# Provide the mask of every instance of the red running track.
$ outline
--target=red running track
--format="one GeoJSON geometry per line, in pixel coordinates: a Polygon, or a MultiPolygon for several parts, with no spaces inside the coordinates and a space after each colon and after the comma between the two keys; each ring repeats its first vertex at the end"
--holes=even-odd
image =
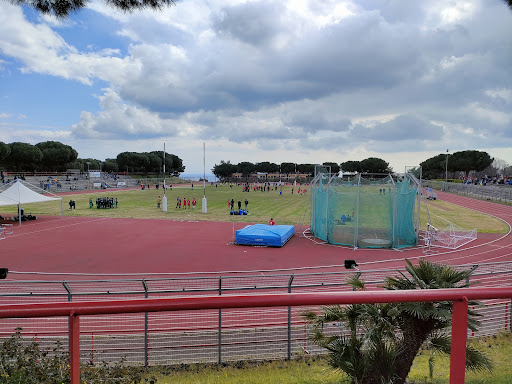
{"type": "MultiPolygon", "coordinates": [[[[15,272],[36,272],[45,274],[28,274],[10,273],[8,279],[13,280],[29,280],[92,279],[102,275],[106,278],[135,278],[168,277],[172,274],[183,273],[197,274],[202,273],[225,274],[229,271],[268,271],[280,269],[292,269],[295,273],[302,272],[342,270],[344,259],[356,259],[361,270],[404,267],[404,258],[414,259],[427,256],[430,260],[455,264],[512,261],[512,235],[478,234],[478,239],[455,251],[441,250],[437,254],[425,256],[421,247],[403,251],[362,249],[354,250],[350,248],[317,244],[303,237],[295,235],[283,248],[252,247],[232,245],[235,230],[243,226],[225,222],[177,222],[168,220],[60,217],[47,216],[31,222],[24,222],[21,227],[16,226],[13,233],[0,242],[0,267],[6,267],[15,272]]],[[[439,199],[498,217],[510,225],[512,221],[512,207],[450,194],[438,192],[439,199]]]]}

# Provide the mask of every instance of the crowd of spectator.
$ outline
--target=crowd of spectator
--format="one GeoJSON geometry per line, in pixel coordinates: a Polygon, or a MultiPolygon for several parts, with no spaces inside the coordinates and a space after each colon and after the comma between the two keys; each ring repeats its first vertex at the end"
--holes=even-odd
{"type": "MultiPolygon", "coordinates": [[[[6,184],[10,183],[11,180],[10,179],[6,179],[6,175],[3,170],[0,171],[0,175],[1,183],[3,184],[8,183],[6,184]]],[[[25,180],[25,176],[23,175],[15,175],[13,180],[22,179],[20,180],[25,180]]]]}
{"type": "Polygon", "coordinates": [[[492,176],[488,176],[486,175],[482,177],[476,177],[472,176],[466,177],[463,180],[464,184],[481,185],[489,185],[493,184],[504,185],[512,185],[512,178],[509,176],[498,175],[492,176]]]}

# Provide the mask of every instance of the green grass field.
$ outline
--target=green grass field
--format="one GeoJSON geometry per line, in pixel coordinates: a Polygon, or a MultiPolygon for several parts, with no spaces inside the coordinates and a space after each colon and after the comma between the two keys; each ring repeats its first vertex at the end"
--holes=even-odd
{"type": "MultiPolygon", "coordinates": [[[[292,186],[284,186],[280,196],[279,191],[261,192],[257,191],[243,192],[241,186],[207,186],[205,191],[207,199],[207,214],[201,213],[201,200],[203,196],[203,187],[196,185],[193,190],[190,186],[178,186],[166,191],[168,202],[168,212],[163,212],[156,207],[157,196],[163,196],[163,191],[154,188],[143,190],[137,189],[121,191],[99,190],[90,193],[63,195],[64,215],[94,217],[145,218],[179,220],[228,221],[235,220],[242,223],[267,223],[272,217],[277,224],[310,224],[311,197],[309,188],[304,195],[298,197],[296,187],[292,195],[292,186]],[[108,197],[118,198],[118,209],[89,209],[89,198],[108,197]],[[250,216],[230,216],[228,208],[228,201],[234,199],[236,209],[238,200],[242,202],[242,209],[246,198],[248,199],[250,216]],[[196,209],[176,209],[176,197],[191,199],[195,198],[198,202],[196,209]],[[76,200],[76,210],[70,211],[68,203],[70,199],[76,200]]],[[[440,229],[451,222],[465,229],[477,228],[479,233],[505,233],[509,226],[495,218],[441,201],[429,202],[429,211],[432,224],[440,229]]],[[[61,215],[60,202],[48,202],[50,203],[28,204],[23,206],[25,212],[37,215],[61,215]]],[[[16,215],[16,206],[1,207],[0,215],[16,215]]],[[[427,219],[425,204],[421,203],[421,228],[426,229],[427,219]]],[[[366,206],[360,209],[371,215],[372,209],[366,206]]],[[[378,216],[378,212],[372,213],[378,216]]]]}
{"type": "MultiPolygon", "coordinates": [[[[163,212],[157,208],[157,196],[163,196],[163,189],[158,190],[154,188],[143,190],[137,189],[122,191],[104,191],[100,190],[90,193],[67,195],[63,195],[64,215],[100,217],[145,218],[179,220],[229,221],[267,223],[272,216],[277,224],[299,224],[302,220],[309,224],[309,197],[307,193],[301,197],[291,193],[291,187],[283,187],[283,195],[279,196],[279,191],[261,192],[243,192],[241,187],[218,186],[206,186],[207,214],[201,213],[201,201],[203,197],[203,187],[195,186],[193,190],[190,186],[181,186],[166,190],[166,194],[168,202],[168,212],[163,212]],[[118,198],[118,209],[89,209],[89,197],[95,201],[97,197],[108,197],[118,198]],[[234,199],[236,209],[238,200],[242,202],[242,209],[246,198],[248,199],[250,216],[230,216],[228,208],[228,200],[234,199]],[[177,197],[191,199],[195,198],[198,202],[195,209],[176,209],[176,201],[177,197]],[[70,212],[68,203],[70,199],[76,200],[76,209],[70,212]]],[[[60,215],[60,202],[50,202],[37,204],[28,204],[24,206],[25,213],[60,215]]],[[[2,208],[2,214],[15,214],[16,206],[2,208]]]]}

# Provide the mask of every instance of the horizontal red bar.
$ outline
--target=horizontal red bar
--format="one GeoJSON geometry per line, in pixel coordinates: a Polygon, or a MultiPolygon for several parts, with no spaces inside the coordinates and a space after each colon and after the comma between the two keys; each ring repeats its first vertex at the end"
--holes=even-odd
{"type": "Polygon", "coordinates": [[[343,304],[410,302],[457,301],[465,297],[469,300],[477,300],[501,298],[512,298],[512,287],[504,288],[469,288],[447,289],[417,290],[338,292],[295,293],[285,294],[241,295],[171,298],[121,300],[97,302],[68,302],[0,305],[0,318],[18,318],[80,315],[91,315],[189,310],[264,307],[307,306],[343,304]]]}

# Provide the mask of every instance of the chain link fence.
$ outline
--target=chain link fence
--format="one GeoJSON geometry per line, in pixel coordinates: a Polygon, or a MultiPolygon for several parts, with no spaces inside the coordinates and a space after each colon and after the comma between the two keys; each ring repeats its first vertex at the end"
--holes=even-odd
{"type": "Polygon", "coordinates": [[[422,184],[430,186],[435,189],[479,199],[496,201],[499,202],[512,204],[512,186],[508,185],[499,185],[495,184],[485,185],[478,185],[458,183],[426,180],[422,184]]]}
{"type": "MultiPolygon", "coordinates": [[[[325,352],[310,341],[310,329],[300,314],[305,308],[279,307],[271,308],[237,309],[125,314],[105,316],[81,316],[81,339],[82,363],[92,364],[116,362],[122,359],[129,365],[167,365],[197,363],[220,363],[244,360],[288,359],[306,354],[317,354],[325,352]]],[[[117,300],[143,298],[185,297],[223,295],[343,291],[353,289],[346,281],[357,272],[365,282],[368,290],[380,290],[386,276],[397,276],[400,270],[382,269],[369,271],[347,271],[316,273],[202,277],[182,277],[159,279],[101,280],[77,281],[1,281],[0,304],[81,301],[117,300]]],[[[68,318],[51,318],[33,319],[0,319],[0,341],[10,337],[19,326],[24,337],[35,339],[43,346],[55,345],[56,341],[67,344],[68,318]]],[[[476,310],[483,315],[479,332],[470,336],[492,335],[511,330],[511,302],[506,300],[487,300],[476,310]]],[[[470,282],[477,283],[479,287],[512,286],[512,262],[456,266],[457,270],[476,267],[470,282]]],[[[341,324],[329,324],[330,332],[339,332],[341,324]]]]}

